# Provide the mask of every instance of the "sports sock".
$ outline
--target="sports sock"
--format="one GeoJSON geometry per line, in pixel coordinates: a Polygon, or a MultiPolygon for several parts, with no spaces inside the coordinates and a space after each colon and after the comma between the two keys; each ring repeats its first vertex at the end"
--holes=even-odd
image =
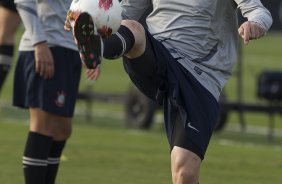
{"type": "Polygon", "coordinates": [[[52,143],[52,137],[47,136],[37,133],[33,132],[29,132],[27,140],[23,158],[23,167],[25,180],[25,184],[45,184],[47,168],[47,160],[52,143]]]}
{"type": "Polygon", "coordinates": [[[8,74],[12,61],[13,56],[13,52],[14,46],[12,45],[0,45],[0,92],[1,90],[3,85],[8,74]]]}
{"type": "Polygon", "coordinates": [[[46,183],[44,184],[54,184],[55,182],[56,177],[60,162],[60,158],[64,148],[66,141],[53,141],[48,158],[48,164],[47,168],[46,183]]]}
{"type": "Polygon", "coordinates": [[[133,47],[135,40],[134,36],[130,30],[125,26],[121,25],[118,31],[113,35],[108,38],[104,39],[104,52],[103,56],[108,59],[115,59],[129,52],[132,47],[133,47]]]}

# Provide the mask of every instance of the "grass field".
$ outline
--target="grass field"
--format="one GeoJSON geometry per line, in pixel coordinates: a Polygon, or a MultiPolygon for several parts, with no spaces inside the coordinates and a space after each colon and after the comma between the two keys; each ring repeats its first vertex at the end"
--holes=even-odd
{"type": "MultiPolygon", "coordinates": [[[[156,122],[149,131],[130,130],[125,128],[123,116],[123,104],[102,103],[94,102],[92,112],[94,118],[90,121],[85,118],[85,102],[79,101],[76,110],[74,121],[74,132],[66,148],[61,166],[57,184],[167,184],[171,183],[169,155],[169,150],[162,124],[156,122]]],[[[240,131],[236,112],[232,113],[225,130],[214,135],[202,166],[200,181],[205,184],[278,184],[282,183],[282,123],[281,115],[275,116],[276,136],[271,143],[267,138],[267,116],[264,114],[246,113],[247,127],[246,133],[240,131]]],[[[18,184],[23,183],[21,158],[28,128],[28,114],[24,111],[11,107],[11,97],[13,74],[11,71],[0,99],[0,184],[18,184]]],[[[263,69],[275,69],[282,70],[281,53],[282,34],[269,34],[264,38],[244,47],[244,69],[243,73],[244,79],[244,102],[265,103],[256,98],[256,77],[263,69]]],[[[102,92],[126,93],[129,85],[129,80],[123,71],[121,63],[116,61],[104,62],[101,78],[93,84],[93,90],[102,92]]],[[[227,85],[226,92],[231,100],[235,99],[236,80],[234,76],[227,85]]],[[[85,90],[85,84],[89,82],[82,75],[81,90],[85,90]]]]}
{"type": "MultiPolygon", "coordinates": [[[[74,132],[65,151],[58,178],[58,184],[75,184],[79,183],[88,184],[102,184],[106,183],[115,184],[169,184],[171,180],[170,174],[169,151],[165,135],[160,124],[155,124],[153,128],[148,132],[125,129],[122,120],[118,118],[112,118],[96,115],[95,118],[95,123],[88,123],[79,113],[75,119],[74,132]]],[[[276,137],[274,141],[269,142],[263,134],[244,133],[228,130],[221,133],[214,134],[201,171],[201,183],[216,184],[224,184],[228,181],[229,184],[264,184],[268,183],[275,184],[280,184],[282,180],[281,172],[282,170],[282,137],[276,137]]],[[[21,165],[21,156],[25,140],[27,129],[27,119],[24,112],[19,112],[15,109],[8,109],[14,116],[2,116],[7,113],[3,110],[1,114],[0,133],[0,164],[1,162],[0,182],[7,184],[16,184],[23,183],[21,165]]]]}

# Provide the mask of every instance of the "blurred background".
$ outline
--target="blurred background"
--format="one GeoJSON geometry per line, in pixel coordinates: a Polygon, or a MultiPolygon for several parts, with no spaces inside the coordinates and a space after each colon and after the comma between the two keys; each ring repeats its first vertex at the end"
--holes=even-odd
{"type": "MultiPolygon", "coordinates": [[[[57,183],[62,184],[66,183],[71,184],[80,183],[91,184],[95,183],[100,184],[106,183],[123,184],[171,184],[169,146],[166,139],[163,125],[162,110],[136,90],[123,70],[122,62],[118,60],[112,61],[105,60],[102,65],[102,72],[99,79],[95,82],[87,81],[82,73],[80,91],[75,113],[73,134],[64,153],[57,183]]],[[[240,46],[238,64],[234,67],[233,76],[226,86],[220,102],[221,108],[221,116],[207,152],[201,171],[200,183],[217,184],[225,183],[234,184],[263,184],[267,183],[276,184],[282,184],[282,77],[282,0],[265,1],[264,5],[271,11],[274,21],[271,31],[262,39],[240,46]]],[[[28,127],[28,115],[26,111],[15,108],[11,106],[13,82],[13,69],[12,69],[0,95],[0,183],[11,184],[23,183],[21,157],[28,127]]],[[[18,29],[17,40],[20,38],[23,28],[18,29]]],[[[16,61],[17,54],[14,58],[13,67],[16,61]]]]}

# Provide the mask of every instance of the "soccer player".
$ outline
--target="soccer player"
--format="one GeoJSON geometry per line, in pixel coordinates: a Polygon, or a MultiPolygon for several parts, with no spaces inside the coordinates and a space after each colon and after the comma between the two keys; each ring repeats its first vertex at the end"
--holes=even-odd
{"type": "MultiPolygon", "coordinates": [[[[135,85],[146,95],[153,100],[163,105],[166,131],[171,150],[171,167],[173,184],[195,184],[199,182],[200,167],[205,155],[219,113],[218,100],[223,86],[230,77],[232,68],[237,58],[238,34],[246,44],[265,35],[272,23],[272,18],[269,11],[261,4],[260,0],[168,0],[164,1],[140,0],[124,0],[121,2],[123,9],[123,19],[122,24],[118,32],[110,37],[100,42],[99,35],[94,35],[92,27],[95,26],[88,13],[81,13],[76,20],[73,32],[78,44],[82,59],[90,69],[87,74],[88,78],[95,79],[95,67],[88,63],[99,62],[100,56],[111,59],[123,56],[124,68],[135,85]],[[153,9],[146,19],[147,30],[137,21],[148,8],[153,9]],[[237,19],[237,7],[241,11],[243,16],[248,20],[238,27],[237,19]]],[[[65,29],[70,29],[70,23],[66,21],[65,29]]]]}
{"type": "Polygon", "coordinates": [[[18,14],[13,0],[0,0],[0,53],[0,92],[10,69],[12,62],[13,57],[15,40],[14,41],[15,34],[21,22],[20,18],[18,14]]]}
{"type": "Polygon", "coordinates": [[[72,34],[63,30],[66,13],[71,4],[71,0],[40,1],[32,0],[15,0],[16,6],[25,28],[19,47],[19,56],[15,70],[13,104],[18,107],[23,108],[28,108],[30,117],[29,124],[29,130],[22,160],[25,180],[25,184],[54,184],[60,162],[60,158],[67,140],[70,137],[72,129],[72,120],[79,84],[81,73],[81,61],[72,34]]]}

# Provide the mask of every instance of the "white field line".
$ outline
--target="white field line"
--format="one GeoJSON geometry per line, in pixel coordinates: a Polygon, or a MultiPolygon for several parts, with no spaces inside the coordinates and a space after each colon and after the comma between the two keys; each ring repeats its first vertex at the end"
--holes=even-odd
{"type": "MultiPolygon", "coordinates": [[[[124,113],[120,111],[118,111],[102,109],[101,109],[96,108],[91,111],[93,113],[93,117],[97,116],[100,117],[109,117],[121,120],[125,119],[124,118],[124,113]]],[[[76,114],[82,115],[86,115],[87,111],[86,112],[85,108],[76,108],[75,113],[76,114]]]]}
{"type": "MultiPolygon", "coordinates": [[[[269,127],[265,126],[266,127],[258,126],[249,125],[247,123],[246,128],[244,131],[246,133],[255,134],[264,135],[268,135],[269,131],[269,127]]],[[[239,124],[239,122],[237,125],[233,123],[234,124],[229,123],[225,128],[225,130],[235,132],[242,132],[241,128],[239,124]]],[[[273,136],[276,137],[282,137],[282,131],[280,130],[278,130],[274,128],[273,132],[273,136]]]]}
{"type": "MultiPolygon", "coordinates": [[[[218,139],[218,143],[221,145],[226,146],[233,146],[231,147],[235,146],[248,148],[265,149],[266,149],[266,146],[264,145],[247,142],[243,142],[235,141],[227,139],[220,139],[219,141],[218,139]]],[[[272,145],[267,148],[270,149],[274,151],[281,152],[282,152],[282,146],[274,145],[272,145]]]]}
{"type": "MultiPolygon", "coordinates": [[[[124,120],[125,116],[124,111],[116,110],[110,110],[94,108],[91,112],[93,112],[93,117],[97,116],[102,117],[108,117],[115,118],[120,120],[124,120]]],[[[246,124],[245,134],[246,133],[264,135],[268,135],[269,131],[269,127],[254,126],[246,124]]],[[[223,131],[241,132],[242,131],[239,124],[232,123],[228,123],[223,131]]],[[[156,123],[163,123],[163,114],[161,113],[156,113],[153,121],[156,123]]],[[[9,108],[7,109],[14,108],[10,104],[4,101],[0,101],[0,110],[1,112],[1,108],[9,108]]],[[[75,114],[84,115],[86,115],[86,111],[85,108],[81,107],[80,108],[76,107],[75,114]]],[[[276,137],[282,137],[282,130],[278,130],[274,128],[273,136],[276,137]]],[[[11,119],[15,119],[12,116],[11,119]]]]}
{"type": "MultiPolygon", "coordinates": [[[[115,118],[121,120],[123,120],[125,116],[125,112],[117,110],[110,110],[94,108],[91,112],[93,113],[93,117],[97,116],[102,117],[108,117],[115,118]]],[[[154,123],[163,123],[163,115],[160,113],[156,113],[154,117],[154,123]]],[[[86,108],[76,108],[76,109],[75,113],[81,115],[85,115],[87,113],[85,109],[86,108]]]]}

